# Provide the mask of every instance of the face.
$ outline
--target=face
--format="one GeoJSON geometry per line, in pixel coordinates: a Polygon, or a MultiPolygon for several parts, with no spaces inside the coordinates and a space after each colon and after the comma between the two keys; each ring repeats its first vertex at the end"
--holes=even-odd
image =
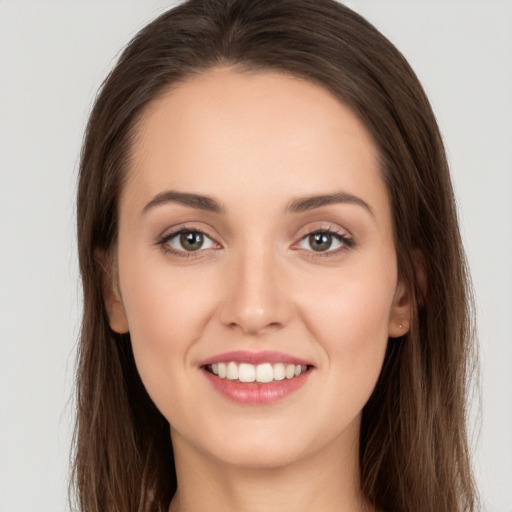
{"type": "Polygon", "coordinates": [[[180,84],[150,104],[139,122],[125,186],[121,194],[116,276],[105,294],[112,329],[130,333],[137,366],[148,393],[171,425],[173,443],[185,451],[189,447],[218,461],[241,466],[280,466],[321,453],[325,457],[357,445],[361,411],[376,384],[389,338],[406,331],[409,303],[397,275],[390,202],[378,168],[376,149],[363,125],[351,111],[325,90],[306,81],[276,73],[241,73],[228,69],[214,69],[180,84]]]}

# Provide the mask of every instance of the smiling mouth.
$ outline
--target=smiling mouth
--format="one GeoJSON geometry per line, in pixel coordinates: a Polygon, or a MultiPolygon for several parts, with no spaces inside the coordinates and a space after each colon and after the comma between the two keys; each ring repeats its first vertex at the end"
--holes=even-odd
{"type": "Polygon", "coordinates": [[[309,371],[312,366],[281,363],[264,363],[255,365],[248,363],[238,363],[234,361],[222,362],[204,365],[204,368],[210,373],[220,378],[243,383],[270,383],[276,381],[291,380],[309,371]]]}

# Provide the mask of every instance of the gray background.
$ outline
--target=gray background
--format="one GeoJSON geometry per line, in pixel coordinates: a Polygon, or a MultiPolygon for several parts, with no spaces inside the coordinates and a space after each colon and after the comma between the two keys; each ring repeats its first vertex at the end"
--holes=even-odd
{"type": "MultiPolygon", "coordinates": [[[[72,391],[74,356],[79,325],[80,297],[74,236],[74,198],[78,156],[85,121],[96,91],[123,45],[146,23],[172,3],[161,1],[0,1],[0,512],[66,511],[68,459],[73,414],[72,391]]],[[[482,370],[482,402],[480,422],[475,422],[477,407],[472,410],[471,428],[474,433],[475,468],[486,511],[512,512],[512,335],[509,323],[512,316],[512,1],[508,0],[431,0],[427,1],[356,0],[345,2],[367,17],[399,47],[412,64],[431,99],[446,142],[458,199],[463,233],[473,274],[477,301],[482,370]]]]}

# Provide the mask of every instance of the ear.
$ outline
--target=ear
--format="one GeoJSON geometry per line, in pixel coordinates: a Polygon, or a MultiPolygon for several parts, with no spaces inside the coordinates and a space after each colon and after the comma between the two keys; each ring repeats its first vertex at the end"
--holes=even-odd
{"type": "Polygon", "coordinates": [[[96,254],[96,259],[102,269],[102,290],[103,298],[110,326],[113,331],[121,334],[129,332],[128,323],[118,284],[117,266],[112,262],[112,258],[107,255],[103,252],[96,254]]]}
{"type": "Polygon", "coordinates": [[[411,293],[404,283],[400,280],[397,286],[389,319],[388,336],[392,338],[396,338],[404,335],[409,331],[412,314],[412,300],[411,293]]]}
{"type": "Polygon", "coordinates": [[[427,293],[428,287],[423,254],[418,250],[414,250],[412,256],[417,286],[419,287],[418,294],[416,298],[416,305],[414,302],[413,293],[404,283],[400,278],[396,291],[390,316],[389,327],[389,337],[395,338],[405,335],[409,330],[412,317],[414,312],[413,307],[422,307],[427,293]]]}

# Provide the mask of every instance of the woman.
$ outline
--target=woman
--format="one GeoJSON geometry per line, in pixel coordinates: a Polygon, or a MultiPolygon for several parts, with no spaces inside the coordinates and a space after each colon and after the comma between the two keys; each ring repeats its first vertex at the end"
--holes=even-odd
{"type": "Polygon", "coordinates": [[[287,510],[456,511],[476,509],[465,427],[465,399],[470,360],[471,324],[467,276],[447,164],[435,118],[415,75],[398,51],[364,19],[332,0],[228,1],[192,0],[160,16],[133,39],[103,86],[90,118],[83,149],[78,194],[79,255],[84,289],[84,312],[79,363],[75,474],[81,511],[127,510],[287,510]]]}

